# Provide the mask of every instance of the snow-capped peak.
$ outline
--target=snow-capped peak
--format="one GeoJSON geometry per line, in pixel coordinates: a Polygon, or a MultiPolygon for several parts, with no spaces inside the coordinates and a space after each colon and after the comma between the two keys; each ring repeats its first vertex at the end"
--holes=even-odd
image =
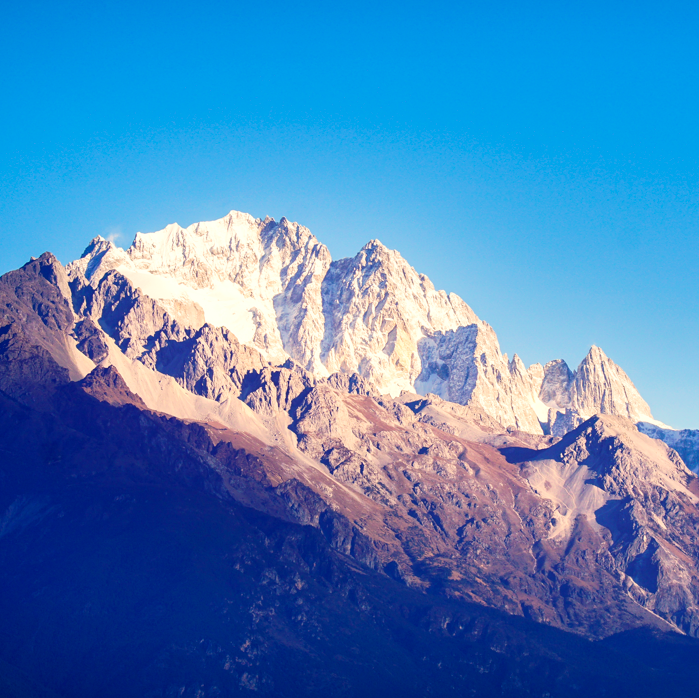
{"type": "Polygon", "coordinates": [[[278,223],[270,217],[261,219],[233,210],[219,220],[196,223],[184,228],[174,222],[158,232],[136,234],[133,244],[125,251],[99,236],[90,243],[81,259],[68,266],[70,275],[80,276],[96,288],[107,271],[116,270],[186,327],[197,329],[206,323],[232,331],[239,341],[256,349],[269,361],[279,364],[290,358],[303,368],[321,376],[337,371],[358,372],[379,392],[428,391],[463,404],[472,404],[506,426],[540,432],[550,408],[555,412],[571,410],[580,418],[599,412],[651,420],[650,410],[624,372],[595,345],[573,374],[562,360],[526,368],[516,353],[509,363],[500,351],[495,332],[457,295],[439,290],[400,255],[373,238],[353,257],[332,262],[328,249],[306,228],[283,217],[278,223]]]}

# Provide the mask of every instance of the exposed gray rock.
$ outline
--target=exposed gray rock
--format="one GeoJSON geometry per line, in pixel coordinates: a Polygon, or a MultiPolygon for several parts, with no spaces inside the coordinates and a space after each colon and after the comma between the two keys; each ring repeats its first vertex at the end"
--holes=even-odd
{"type": "Polygon", "coordinates": [[[370,384],[357,373],[350,373],[336,372],[324,380],[332,387],[345,393],[376,397],[376,395],[371,388],[370,384]]]}
{"type": "Polygon", "coordinates": [[[661,440],[678,452],[687,466],[695,472],[699,472],[699,430],[683,429],[685,430],[676,430],[665,428],[646,422],[639,422],[637,425],[639,431],[653,438],[661,440]]]}
{"type": "Polygon", "coordinates": [[[318,385],[313,388],[296,407],[293,416],[297,433],[306,437],[313,437],[314,441],[324,442],[329,439],[339,441],[353,450],[358,440],[352,432],[348,410],[339,391],[325,385],[318,385]]]}
{"type": "Polygon", "coordinates": [[[563,360],[551,361],[544,366],[544,374],[539,392],[539,399],[550,408],[547,429],[550,434],[561,436],[577,426],[591,416],[598,413],[624,417],[636,422],[645,419],[652,418],[650,408],[642,398],[625,372],[610,359],[606,355],[600,348],[593,346],[573,374],[563,360]]]}
{"type": "Polygon", "coordinates": [[[107,402],[114,406],[132,405],[141,409],[146,409],[146,405],[140,397],[131,391],[115,367],[111,366],[104,367],[98,366],[81,381],[74,384],[75,389],[83,391],[101,401],[107,402]]]}
{"type": "Polygon", "coordinates": [[[91,317],[88,316],[75,324],[74,335],[77,340],[77,348],[94,362],[98,364],[108,356],[109,349],[107,344],[100,329],[91,317]]]}
{"type": "Polygon", "coordinates": [[[252,371],[261,371],[268,364],[255,349],[241,344],[233,334],[225,328],[218,328],[206,324],[197,331],[182,340],[172,339],[157,346],[150,350],[148,359],[143,363],[150,363],[159,371],[176,378],[181,385],[194,393],[219,401],[239,396],[246,375],[252,371]]]}
{"type": "Polygon", "coordinates": [[[33,259],[21,268],[0,277],[0,353],[3,357],[0,367],[0,389],[35,407],[43,406],[53,389],[73,379],[81,378],[92,363],[87,359],[81,364],[72,334],[74,323],[71,292],[64,269],[52,254],[45,253],[37,259],[33,259]]]}
{"type": "Polygon", "coordinates": [[[610,359],[606,355],[599,347],[593,346],[576,371],[571,387],[571,404],[583,416],[599,413],[625,417],[634,421],[639,421],[644,417],[651,416],[649,406],[642,398],[625,372],[610,359]]]}
{"type": "Polygon", "coordinates": [[[531,377],[516,355],[511,363],[501,354],[497,338],[491,327],[481,323],[426,337],[420,343],[420,357],[424,368],[415,385],[420,394],[434,393],[449,401],[471,407],[488,415],[505,428],[510,426],[534,433],[542,433],[542,428],[532,405],[535,399],[531,377]]]}
{"type": "Polygon", "coordinates": [[[635,602],[665,618],[685,632],[696,635],[699,628],[699,591],[692,581],[699,573],[699,516],[697,512],[696,479],[674,451],[661,442],[640,434],[630,420],[599,414],[568,434],[557,444],[536,454],[536,458],[524,467],[525,474],[536,491],[556,503],[557,526],[554,538],[566,539],[583,518],[596,530],[608,530],[609,553],[626,591],[635,602]]]}
{"type": "Polygon", "coordinates": [[[242,385],[240,398],[255,411],[261,414],[270,416],[281,410],[295,415],[299,409],[298,404],[301,398],[308,393],[315,384],[315,379],[311,374],[296,366],[291,367],[266,367],[248,372],[242,385]]]}
{"type": "Polygon", "coordinates": [[[26,333],[20,322],[8,322],[8,317],[0,318],[1,323],[0,330],[0,390],[12,396],[21,403],[40,409],[45,405],[53,389],[68,383],[70,379],[69,371],[57,363],[50,352],[30,333],[26,333]]]}
{"type": "Polygon", "coordinates": [[[127,357],[137,359],[148,353],[152,357],[153,349],[165,346],[170,340],[181,341],[189,337],[190,333],[175,320],[157,303],[133,286],[130,281],[118,272],[112,270],[103,275],[94,289],[90,287],[85,295],[85,313],[93,318],[106,333],[113,338],[120,349],[127,357]]]}
{"type": "Polygon", "coordinates": [[[539,394],[540,399],[547,404],[553,403],[560,408],[565,408],[570,406],[571,398],[570,391],[574,378],[574,374],[572,373],[564,360],[558,359],[547,363],[543,368],[543,378],[539,394]]]}
{"type": "Polygon", "coordinates": [[[71,307],[71,292],[65,270],[52,253],[46,252],[37,259],[33,259],[20,269],[9,272],[2,277],[3,299],[3,312],[12,313],[23,321],[35,326],[39,320],[47,330],[68,331],[73,326],[74,319],[71,307]]]}
{"type": "Polygon", "coordinates": [[[570,408],[566,408],[562,411],[552,408],[549,411],[549,434],[557,437],[561,437],[573,430],[585,421],[585,418],[580,415],[575,409],[570,408]]]}
{"type": "Polygon", "coordinates": [[[475,322],[477,318],[473,312],[458,296],[436,290],[427,277],[418,273],[395,251],[388,249],[377,240],[372,240],[353,258],[342,259],[332,263],[322,283],[322,294],[325,329],[320,356],[329,371],[357,372],[371,382],[378,393],[389,392],[395,394],[402,389],[411,389],[423,368],[420,359],[419,343],[427,334],[449,330],[475,322]]]}

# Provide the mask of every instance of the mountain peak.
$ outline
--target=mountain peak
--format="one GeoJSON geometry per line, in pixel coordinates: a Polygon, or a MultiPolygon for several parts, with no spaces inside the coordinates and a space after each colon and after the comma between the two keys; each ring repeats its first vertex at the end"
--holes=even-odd
{"type": "Polygon", "coordinates": [[[391,254],[398,255],[400,254],[395,251],[391,250],[384,245],[377,239],[373,239],[369,241],[361,248],[360,253],[364,252],[368,258],[381,258],[391,254]]]}
{"type": "Polygon", "coordinates": [[[634,421],[644,421],[652,417],[650,408],[640,395],[634,384],[625,372],[597,346],[593,345],[575,373],[573,384],[573,404],[582,416],[590,416],[597,412],[630,418],[634,421]]]}
{"type": "Polygon", "coordinates": [[[581,363],[588,362],[593,362],[598,363],[610,360],[602,349],[596,345],[592,344],[587,354],[581,363]]]}
{"type": "Polygon", "coordinates": [[[257,350],[266,360],[280,364],[290,358],[301,367],[320,376],[339,371],[359,373],[379,393],[399,394],[401,390],[434,392],[464,405],[479,397],[490,417],[537,433],[550,408],[574,410],[579,419],[601,412],[631,417],[650,417],[650,411],[626,375],[594,344],[574,375],[563,361],[550,362],[540,369],[529,373],[516,353],[509,365],[499,350],[496,334],[456,295],[437,290],[427,277],[418,273],[398,251],[389,249],[377,238],[370,239],[353,258],[332,262],[329,252],[306,227],[282,217],[277,224],[269,215],[263,220],[232,209],[224,218],[192,224],[185,229],[173,222],[158,232],[138,233],[126,252],[98,235],[89,245],[81,260],[69,266],[69,274],[80,274],[95,287],[104,274],[113,268],[172,315],[184,327],[200,328],[204,322],[230,330],[241,343],[257,350]],[[478,342],[462,329],[476,324],[483,332],[478,342]],[[488,349],[477,354],[474,342],[488,349]]]}
{"type": "Polygon", "coordinates": [[[100,235],[93,238],[83,252],[80,258],[92,255],[97,251],[105,251],[115,246],[113,242],[104,238],[100,235]]]}

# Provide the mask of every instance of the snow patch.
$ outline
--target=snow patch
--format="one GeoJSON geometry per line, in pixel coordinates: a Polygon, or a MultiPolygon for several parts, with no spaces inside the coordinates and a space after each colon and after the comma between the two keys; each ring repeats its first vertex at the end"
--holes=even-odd
{"type": "Polygon", "coordinates": [[[533,397],[530,403],[537,417],[541,423],[546,424],[548,421],[549,408],[541,399],[537,397],[533,397]]]}
{"type": "Polygon", "coordinates": [[[179,282],[175,278],[135,269],[124,264],[116,269],[146,295],[155,300],[179,301],[185,304],[195,303],[203,310],[205,322],[218,327],[227,327],[242,343],[252,345],[256,329],[253,314],[256,309],[267,315],[274,315],[270,302],[246,296],[240,286],[228,280],[216,280],[210,288],[202,288],[196,289],[179,282]]]}

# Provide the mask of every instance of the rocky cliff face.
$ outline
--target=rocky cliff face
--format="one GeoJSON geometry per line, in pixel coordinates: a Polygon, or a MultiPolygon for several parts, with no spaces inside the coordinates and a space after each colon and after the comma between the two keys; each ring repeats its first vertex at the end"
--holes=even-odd
{"type": "Polygon", "coordinates": [[[571,372],[564,360],[558,360],[547,363],[543,368],[543,374],[539,390],[539,396],[543,403],[551,410],[548,419],[550,433],[561,436],[594,414],[599,413],[625,417],[635,422],[652,420],[650,407],[642,398],[626,373],[608,357],[599,347],[593,346],[580,364],[575,372],[571,372]]]}
{"type": "Polygon", "coordinates": [[[95,286],[108,271],[115,269],[183,325],[198,328],[206,322],[216,326],[225,326],[241,341],[257,349],[269,360],[280,363],[290,356],[309,369],[323,372],[318,353],[324,330],[320,286],[330,264],[329,253],[306,228],[283,219],[278,224],[270,219],[257,220],[246,214],[232,212],[221,220],[193,225],[186,229],[174,224],[157,233],[137,235],[132,246],[125,252],[101,239],[94,240],[81,259],[69,266],[69,273],[73,279],[86,281],[95,286]]]}
{"type": "Polygon", "coordinates": [[[557,444],[533,455],[533,459],[524,465],[523,472],[536,492],[555,503],[555,523],[549,540],[573,540],[579,531],[587,527],[602,538],[607,564],[600,559],[600,564],[614,570],[618,581],[635,601],[693,634],[698,630],[696,612],[699,593],[693,581],[698,575],[699,548],[696,481],[675,451],[663,443],[640,434],[631,422],[622,418],[598,415],[568,434],[557,444]]]}
{"type": "MultiPolygon", "coordinates": [[[[594,346],[574,374],[562,360],[526,369],[516,355],[510,363],[501,353],[495,332],[456,295],[439,291],[398,254],[371,240],[355,257],[332,262],[328,250],[304,227],[286,220],[258,219],[233,211],[221,220],[196,224],[184,229],[174,224],[157,233],[139,234],[126,252],[97,237],[88,247],[82,258],[68,266],[68,275],[88,315],[105,329],[129,355],[154,366],[154,356],[167,341],[189,341],[189,334],[206,326],[227,328],[228,341],[250,348],[262,361],[281,366],[288,359],[319,378],[339,371],[360,374],[377,393],[426,392],[481,410],[501,425],[538,433],[563,433],[597,412],[628,417],[637,421],[650,418],[650,410],[624,372],[594,346]],[[123,318],[116,317],[114,285],[133,300],[120,306],[123,318]]],[[[201,366],[194,373],[212,368],[201,366]]]]}
{"type": "MultiPolygon", "coordinates": [[[[539,623],[597,640],[641,628],[699,637],[699,484],[674,450],[638,431],[633,422],[647,408],[624,373],[594,347],[575,373],[562,362],[529,367],[501,354],[494,331],[453,298],[436,291],[393,253],[372,242],[354,259],[328,263],[325,274],[311,273],[326,257],[311,237],[291,224],[231,217],[226,226],[244,226],[250,245],[232,244],[212,262],[182,265],[181,296],[163,298],[179,268],[173,258],[140,243],[134,257],[98,240],[68,272],[48,253],[0,279],[0,447],[11,456],[0,463],[0,554],[5,570],[17,570],[0,619],[33,630],[8,649],[0,640],[0,657],[30,656],[38,636],[54,652],[50,634],[21,613],[54,593],[58,602],[82,587],[65,569],[120,570],[142,532],[164,526],[162,535],[144,555],[171,562],[155,586],[178,608],[186,598],[198,598],[197,622],[149,649],[150,672],[192,656],[209,692],[254,681],[260,691],[279,695],[283,681],[273,658],[298,656],[290,648],[322,657],[329,637],[334,663],[344,642],[332,630],[365,612],[356,637],[403,617],[410,629],[379,633],[377,643],[404,657],[406,631],[428,646],[433,640],[416,608],[424,601],[451,638],[463,638],[465,608],[497,609],[535,629],[539,623]],[[263,310],[259,288],[248,297],[272,324],[286,360],[269,360],[272,343],[254,331],[244,343],[229,327],[209,322],[206,313],[226,306],[193,305],[218,284],[250,283],[275,254],[287,266],[265,286],[286,299],[263,310]],[[318,335],[311,295],[321,303],[322,336],[304,364],[283,333],[318,335]],[[181,549],[211,587],[196,591],[201,575],[180,595],[169,596],[182,578],[181,549]],[[81,542],[63,567],[52,557],[68,535],[81,542]],[[407,380],[419,393],[384,394],[380,380],[407,380]],[[551,418],[568,421],[564,437],[541,433],[551,418]],[[398,594],[404,600],[397,618],[379,609],[398,594]],[[64,589],[40,572],[56,564],[64,589]],[[146,259],[167,268],[162,277],[141,267],[146,259]],[[29,568],[21,567],[28,550],[43,550],[29,568]],[[114,549],[135,516],[139,524],[114,549]],[[232,626],[242,629],[233,644],[227,638],[232,626]],[[311,370],[316,356],[325,370],[311,370]],[[601,412],[578,424],[591,409],[601,412]]],[[[99,596],[77,596],[73,608],[113,619],[125,605],[134,613],[144,607],[161,619],[171,612],[153,603],[149,582],[146,595],[132,602],[114,590],[115,611],[93,607],[99,596]]],[[[444,691],[462,692],[488,665],[471,654],[463,669],[450,670],[444,691]]],[[[530,658],[533,647],[494,639],[488,648],[530,658]]],[[[195,695],[201,686],[172,685],[153,695],[195,695]]],[[[190,234],[172,229],[161,237],[187,247],[190,234]]],[[[191,245],[211,243],[214,233],[200,230],[191,245]]],[[[83,642],[83,625],[70,623],[72,642],[83,642]]],[[[327,675],[343,676],[342,661],[327,675]]],[[[482,689],[503,692],[503,682],[482,689]]]]}
{"type": "Polygon", "coordinates": [[[397,394],[402,390],[411,390],[422,369],[419,344],[425,337],[479,321],[471,309],[457,296],[436,290],[427,277],[418,273],[395,251],[389,250],[375,239],[367,244],[355,258],[340,260],[332,265],[323,283],[323,305],[326,316],[326,330],[323,345],[322,357],[329,371],[357,372],[371,382],[378,392],[397,394]]]}
{"type": "Polygon", "coordinates": [[[451,331],[436,333],[421,340],[419,347],[423,369],[413,388],[420,394],[434,393],[449,401],[469,406],[486,414],[502,425],[534,433],[542,433],[542,427],[536,412],[539,401],[534,387],[532,374],[526,369],[516,354],[511,362],[501,353],[495,332],[483,322],[451,331]]]}
{"type": "Polygon", "coordinates": [[[40,405],[46,401],[46,385],[58,385],[81,378],[94,368],[94,363],[76,347],[76,338],[72,335],[76,322],[71,301],[71,293],[64,268],[52,254],[46,252],[39,259],[34,259],[20,269],[4,275],[0,284],[0,345],[4,359],[0,366],[0,389],[21,394],[32,404],[40,405]]]}
{"type": "Polygon", "coordinates": [[[656,424],[641,421],[637,424],[639,431],[653,438],[661,440],[676,451],[680,455],[687,466],[695,472],[699,472],[699,430],[686,429],[682,430],[677,430],[661,427],[656,424]]]}

